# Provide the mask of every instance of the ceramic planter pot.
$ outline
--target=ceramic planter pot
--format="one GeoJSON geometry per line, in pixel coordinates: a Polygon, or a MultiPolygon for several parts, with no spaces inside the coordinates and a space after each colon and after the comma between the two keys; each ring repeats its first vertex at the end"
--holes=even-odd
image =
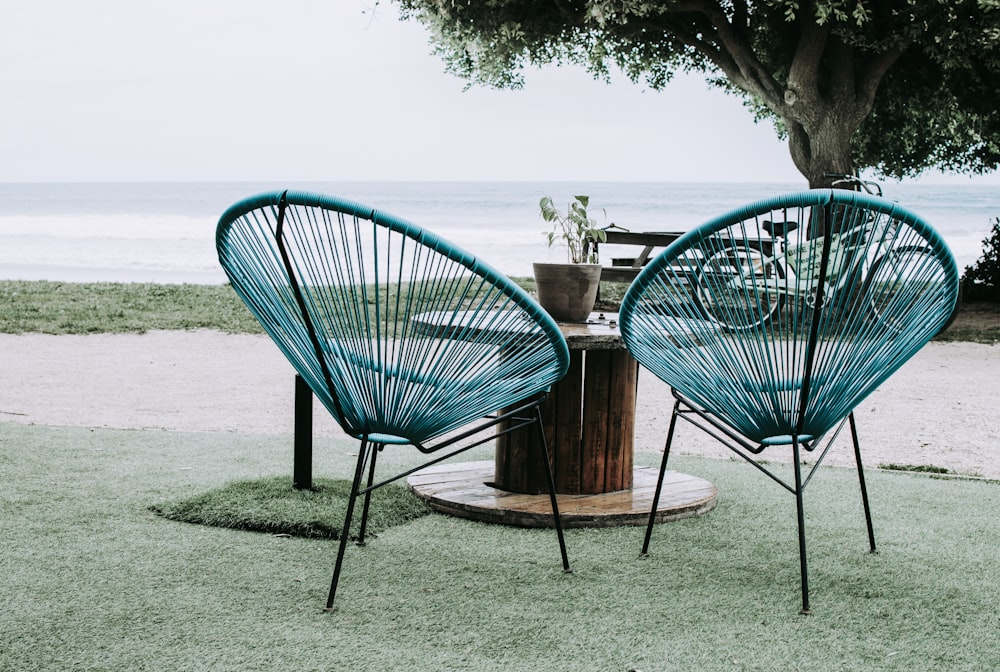
{"type": "Polygon", "coordinates": [[[601,264],[575,264],[533,263],[533,269],[539,303],[556,321],[584,323],[593,310],[596,301],[602,268],[601,264]]]}

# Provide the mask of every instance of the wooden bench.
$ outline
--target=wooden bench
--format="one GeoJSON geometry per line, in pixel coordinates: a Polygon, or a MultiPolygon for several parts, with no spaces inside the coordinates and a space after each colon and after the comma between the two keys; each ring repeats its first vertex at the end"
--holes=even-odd
{"type": "MultiPolygon", "coordinates": [[[[612,258],[610,267],[606,266],[602,269],[601,282],[621,282],[628,283],[632,282],[647,262],[655,255],[654,250],[658,254],[664,248],[682,236],[685,232],[634,232],[618,229],[608,229],[606,233],[607,239],[601,244],[642,246],[642,250],[635,257],[617,258],[612,258]]],[[[588,245],[592,244],[598,248],[598,243],[591,241],[588,245]]]]}
{"type": "MultiPolygon", "coordinates": [[[[657,254],[669,245],[687,232],[633,232],[624,230],[608,229],[606,233],[606,240],[600,244],[630,245],[642,246],[640,253],[636,257],[611,258],[611,266],[602,267],[601,282],[612,282],[631,283],[637,276],[647,262],[657,254]]],[[[732,239],[726,242],[737,250],[744,245],[760,250],[765,256],[771,256],[774,248],[770,242],[754,240],[732,239]]],[[[598,246],[599,244],[591,241],[585,250],[589,251],[591,245],[598,246]]],[[[685,267],[683,275],[687,275],[691,271],[685,267]]]]}

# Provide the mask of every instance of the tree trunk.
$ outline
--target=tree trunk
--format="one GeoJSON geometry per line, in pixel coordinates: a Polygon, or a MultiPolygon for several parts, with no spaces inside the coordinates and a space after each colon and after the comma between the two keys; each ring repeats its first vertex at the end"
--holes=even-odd
{"type": "Polygon", "coordinates": [[[849,124],[829,113],[823,117],[819,123],[807,126],[797,121],[785,120],[789,133],[789,148],[791,156],[797,168],[807,180],[810,188],[830,188],[834,180],[829,174],[853,174],[855,170],[851,160],[851,138],[855,129],[849,124]]]}
{"type": "MultiPolygon", "coordinates": [[[[820,112],[818,123],[807,126],[803,123],[785,121],[789,131],[789,149],[795,165],[808,181],[810,188],[833,188],[838,175],[851,175],[856,173],[851,160],[851,138],[857,126],[845,120],[848,115],[838,115],[830,111],[820,112]]],[[[823,236],[829,229],[826,210],[821,208],[810,220],[807,237],[813,239],[823,236]]],[[[841,188],[854,189],[854,185],[836,185],[841,188]]],[[[808,114],[812,110],[799,110],[808,114]]]]}

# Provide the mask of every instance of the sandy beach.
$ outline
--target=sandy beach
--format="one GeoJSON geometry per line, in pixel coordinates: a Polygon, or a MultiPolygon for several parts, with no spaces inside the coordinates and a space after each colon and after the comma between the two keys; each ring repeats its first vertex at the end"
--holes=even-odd
{"type": "MultiPolygon", "coordinates": [[[[212,331],[161,331],[138,335],[0,335],[0,422],[58,426],[263,434],[292,434],[293,371],[266,336],[224,334],[212,331]]],[[[930,343],[856,409],[866,467],[888,464],[942,467],[961,475],[1000,479],[1000,426],[995,417],[1000,395],[1000,346],[965,343],[930,343]]],[[[671,408],[669,389],[643,370],[637,394],[636,451],[661,451],[671,408]]],[[[681,423],[674,451],[729,459],[731,454],[711,439],[681,423]]],[[[853,465],[849,442],[842,437],[826,460],[828,464],[853,465]]],[[[316,410],[316,435],[338,435],[341,431],[322,409],[316,410]]],[[[777,451],[768,459],[783,459],[777,451]]]]}

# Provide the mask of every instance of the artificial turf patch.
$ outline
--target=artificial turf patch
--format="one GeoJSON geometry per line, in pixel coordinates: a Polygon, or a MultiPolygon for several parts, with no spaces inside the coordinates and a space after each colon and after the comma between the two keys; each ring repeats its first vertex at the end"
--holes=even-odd
{"type": "MultiPolygon", "coordinates": [[[[169,519],[196,524],[302,537],[338,539],[346,510],[351,484],[348,480],[315,479],[312,490],[293,489],[289,477],[272,477],[255,480],[238,481],[196,496],[148,507],[155,513],[169,519]]],[[[431,513],[425,503],[402,486],[389,485],[372,492],[367,532],[373,534],[431,513]]],[[[350,536],[356,537],[360,522],[363,499],[358,498],[350,536]]]]}

